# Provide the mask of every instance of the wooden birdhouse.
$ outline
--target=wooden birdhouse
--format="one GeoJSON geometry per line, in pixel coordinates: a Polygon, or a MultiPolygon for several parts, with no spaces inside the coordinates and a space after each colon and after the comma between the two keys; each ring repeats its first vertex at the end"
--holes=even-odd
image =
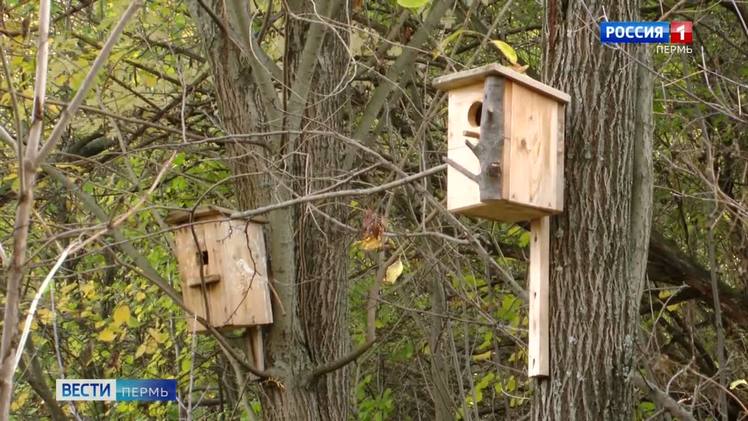
{"type": "Polygon", "coordinates": [[[549,216],[563,211],[564,163],[564,134],[565,106],[570,100],[569,95],[503,66],[492,64],[440,77],[434,81],[434,86],[448,92],[448,143],[447,204],[450,211],[471,216],[508,222],[530,221],[531,235],[528,274],[528,375],[532,377],[548,376],[550,371],[549,342],[549,295],[550,225],[549,216]]]}
{"type": "MultiPolygon", "coordinates": [[[[199,207],[191,214],[191,209],[172,211],[165,220],[175,227],[175,243],[184,303],[188,309],[209,321],[212,326],[218,328],[236,328],[268,324],[273,323],[264,237],[261,223],[251,220],[228,219],[231,211],[217,207],[199,207]]],[[[206,331],[204,325],[188,317],[189,329],[199,332],[206,331]]]]}
{"type": "Polygon", "coordinates": [[[471,216],[508,222],[528,220],[560,212],[563,208],[563,165],[565,104],[569,102],[569,95],[496,63],[485,66],[440,77],[434,81],[434,87],[448,92],[448,145],[447,206],[450,211],[471,216]]]}

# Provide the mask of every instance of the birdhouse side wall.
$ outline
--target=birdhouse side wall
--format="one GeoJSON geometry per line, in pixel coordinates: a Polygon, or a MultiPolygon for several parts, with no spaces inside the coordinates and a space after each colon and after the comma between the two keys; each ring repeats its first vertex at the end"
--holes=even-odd
{"type": "Polygon", "coordinates": [[[559,186],[563,189],[563,137],[559,135],[559,113],[563,107],[556,100],[517,83],[508,82],[505,87],[504,108],[507,120],[505,131],[507,138],[504,148],[505,152],[502,183],[505,198],[517,204],[546,209],[550,212],[560,211],[562,207],[557,194],[559,186]]]}

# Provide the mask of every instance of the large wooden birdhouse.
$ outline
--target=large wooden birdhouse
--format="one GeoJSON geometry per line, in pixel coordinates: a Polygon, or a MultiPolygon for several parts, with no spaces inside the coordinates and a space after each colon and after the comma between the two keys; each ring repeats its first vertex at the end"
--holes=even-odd
{"type": "MultiPolygon", "coordinates": [[[[231,211],[216,207],[199,207],[193,213],[190,209],[171,212],[166,221],[175,227],[175,244],[185,306],[197,315],[206,319],[216,328],[236,328],[270,324],[273,320],[269,288],[265,246],[262,225],[256,221],[229,219],[231,211]]],[[[200,332],[206,330],[204,325],[188,317],[190,330],[200,332]]]]}
{"type": "Polygon", "coordinates": [[[560,212],[563,208],[563,180],[564,122],[565,104],[570,101],[567,94],[543,84],[525,75],[496,64],[485,66],[440,77],[434,81],[434,87],[448,92],[448,152],[447,199],[448,209],[457,213],[494,220],[510,222],[533,219],[560,212]]]}
{"type": "Polygon", "coordinates": [[[471,216],[508,222],[531,221],[530,260],[528,268],[528,376],[549,376],[549,295],[550,225],[549,216],[563,211],[564,163],[564,133],[565,107],[570,99],[569,95],[503,66],[491,64],[478,68],[443,76],[434,81],[434,86],[448,92],[448,143],[447,204],[450,211],[471,216]]]}

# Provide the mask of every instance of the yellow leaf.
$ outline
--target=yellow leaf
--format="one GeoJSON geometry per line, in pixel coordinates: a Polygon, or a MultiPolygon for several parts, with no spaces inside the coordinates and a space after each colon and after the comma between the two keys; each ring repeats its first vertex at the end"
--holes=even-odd
{"type": "Polygon", "coordinates": [[[149,73],[142,73],[141,75],[141,79],[145,86],[151,88],[155,86],[156,86],[158,80],[157,77],[149,73]]]}
{"type": "Polygon", "coordinates": [[[371,251],[379,249],[383,245],[380,237],[369,236],[359,242],[362,249],[366,251],[371,251]]]}
{"type": "Polygon", "coordinates": [[[144,354],[146,350],[146,343],[142,343],[137,349],[135,354],[135,358],[138,358],[144,354]]]}
{"type": "Polygon", "coordinates": [[[49,310],[45,308],[39,308],[37,311],[38,317],[39,315],[39,320],[46,324],[50,323],[53,318],[53,313],[49,310]]]}
{"type": "Polygon", "coordinates": [[[398,260],[389,266],[386,271],[384,282],[387,284],[394,284],[399,277],[403,271],[403,265],[402,261],[399,257],[398,260]]]}
{"type": "Polygon", "coordinates": [[[103,342],[112,342],[115,338],[116,336],[114,332],[110,328],[106,328],[98,335],[98,339],[103,342]]]}
{"type": "Polygon", "coordinates": [[[499,40],[492,40],[492,44],[498,48],[511,64],[516,65],[518,59],[516,51],[507,43],[503,41],[499,40]]]}
{"type": "Polygon", "coordinates": [[[486,352],[479,354],[473,355],[472,360],[478,362],[476,361],[481,361],[490,360],[490,359],[492,355],[492,351],[486,351],[486,352]]]}
{"type": "Polygon", "coordinates": [[[128,305],[121,305],[114,310],[113,317],[113,326],[118,327],[129,320],[130,316],[130,311],[128,305]]]}
{"type": "Polygon", "coordinates": [[[28,391],[24,391],[20,393],[17,393],[11,405],[11,410],[16,411],[17,411],[22,408],[28,399],[30,395],[28,391]]]}
{"type": "Polygon", "coordinates": [[[168,335],[157,330],[152,328],[148,328],[148,333],[154,338],[157,343],[162,344],[168,337],[168,335]]]}
{"type": "Polygon", "coordinates": [[[737,379],[739,380],[732,381],[729,386],[730,389],[733,390],[742,385],[748,386],[748,381],[745,379],[737,379]]]}
{"type": "Polygon", "coordinates": [[[87,299],[92,299],[96,297],[96,288],[94,282],[89,282],[87,283],[81,287],[81,290],[87,299]]]}
{"type": "Polygon", "coordinates": [[[135,299],[138,301],[142,301],[147,296],[141,291],[140,291],[135,295],[135,299]]]}

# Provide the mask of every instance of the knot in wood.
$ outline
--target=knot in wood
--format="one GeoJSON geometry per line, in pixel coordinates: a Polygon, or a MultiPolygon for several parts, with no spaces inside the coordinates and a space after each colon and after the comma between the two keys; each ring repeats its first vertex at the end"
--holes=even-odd
{"type": "Polygon", "coordinates": [[[487,169],[488,175],[492,177],[498,177],[500,173],[501,169],[501,163],[498,161],[494,161],[489,164],[489,165],[487,169]]]}

